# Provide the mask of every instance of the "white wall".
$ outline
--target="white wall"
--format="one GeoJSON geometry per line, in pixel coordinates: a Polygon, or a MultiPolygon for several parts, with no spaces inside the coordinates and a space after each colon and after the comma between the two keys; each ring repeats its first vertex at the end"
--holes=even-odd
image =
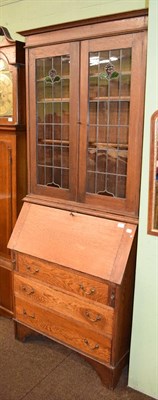
{"type": "Polygon", "coordinates": [[[148,49],[147,66],[146,97],[144,134],[143,157],[141,195],[140,218],[138,242],[137,264],[136,273],[136,281],[134,303],[134,311],[132,335],[129,376],[129,386],[145,393],[153,397],[158,399],[158,237],[147,235],[148,201],[149,165],[150,137],[150,118],[152,114],[158,107],[158,0],[150,0],[149,7],[148,49]]]}
{"type": "Polygon", "coordinates": [[[9,29],[13,39],[23,40],[19,36],[15,35],[16,32],[42,26],[46,26],[64,22],[73,21],[98,16],[145,8],[148,4],[148,0],[73,0],[0,0],[0,25],[3,25],[9,29]]]}

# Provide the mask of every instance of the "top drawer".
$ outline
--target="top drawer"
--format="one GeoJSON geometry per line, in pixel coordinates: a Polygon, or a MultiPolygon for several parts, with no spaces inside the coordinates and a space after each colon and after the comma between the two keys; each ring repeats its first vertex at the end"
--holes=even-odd
{"type": "Polygon", "coordinates": [[[52,286],[60,288],[77,294],[98,302],[108,305],[109,287],[107,283],[105,283],[99,279],[94,278],[82,273],[79,273],[73,270],[58,265],[54,263],[52,263],[29,256],[21,253],[17,253],[17,271],[18,271],[26,276],[31,277],[38,280],[46,283],[52,286]]]}

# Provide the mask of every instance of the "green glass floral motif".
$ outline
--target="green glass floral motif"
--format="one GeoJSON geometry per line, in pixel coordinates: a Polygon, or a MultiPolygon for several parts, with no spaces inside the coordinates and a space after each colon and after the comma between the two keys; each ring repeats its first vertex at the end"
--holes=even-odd
{"type": "Polygon", "coordinates": [[[45,80],[46,84],[50,84],[52,85],[56,83],[59,83],[61,81],[61,77],[59,75],[58,76],[56,71],[55,69],[51,69],[49,72],[49,75],[45,77],[45,80]]]}
{"type": "Polygon", "coordinates": [[[103,79],[111,80],[116,78],[120,75],[119,74],[116,70],[115,72],[115,68],[113,64],[109,62],[106,66],[105,68],[105,72],[101,73],[100,74],[100,78],[103,79]]]}

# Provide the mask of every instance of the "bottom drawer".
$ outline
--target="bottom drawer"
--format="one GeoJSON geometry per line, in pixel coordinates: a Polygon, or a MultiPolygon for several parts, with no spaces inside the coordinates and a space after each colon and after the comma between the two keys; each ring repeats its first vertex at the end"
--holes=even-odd
{"type": "Polygon", "coordinates": [[[53,339],[55,339],[63,344],[67,345],[80,352],[87,355],[91,356],[92,358],[105,363],[110,363],[111,355],[111,342],[110,338],[104,336],[90,329],[87,329],[71,319],[67,319],[56,314],[48,310],[41,308],[36,305],[29,303],[18,297],[15,297],[15,317],[17,321],[21,322],[39,332],[53,339]]]}

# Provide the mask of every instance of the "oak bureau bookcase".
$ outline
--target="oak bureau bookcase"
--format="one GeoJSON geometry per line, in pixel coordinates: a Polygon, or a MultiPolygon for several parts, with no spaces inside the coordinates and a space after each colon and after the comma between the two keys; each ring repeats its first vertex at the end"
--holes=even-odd
{"type": "Polygon", "coordinates": [[[0,315],[13,317],[12,284],[12,270],[11,253],[7,246],[8,241],[16,221],[17,217],[22,205],[22,199],[26,194],[26,137],[25,114],[26,103],[25,98],[25,56],[24,43],[12,39],[8,31],[5,27],[0,27],[0,54],[0,315]]]}
{"type": "Polygon", "coordinates": [[[91,19],[21,32],[26,38],[26,71],[28,146],[28,176],[29,192],[25,198],[23,207],[9,242],[9,247],[12,251],[14,270],[14,312],[16,337],[22,339],[33,331],[41,333],[75,350],[92,363],[107,386],[112,388],[116,386],[122,369],[128,361],[130,341],[139,206],[145,79],[147,17],[146,9],[135,13],[125,14],[91,19]]]}

